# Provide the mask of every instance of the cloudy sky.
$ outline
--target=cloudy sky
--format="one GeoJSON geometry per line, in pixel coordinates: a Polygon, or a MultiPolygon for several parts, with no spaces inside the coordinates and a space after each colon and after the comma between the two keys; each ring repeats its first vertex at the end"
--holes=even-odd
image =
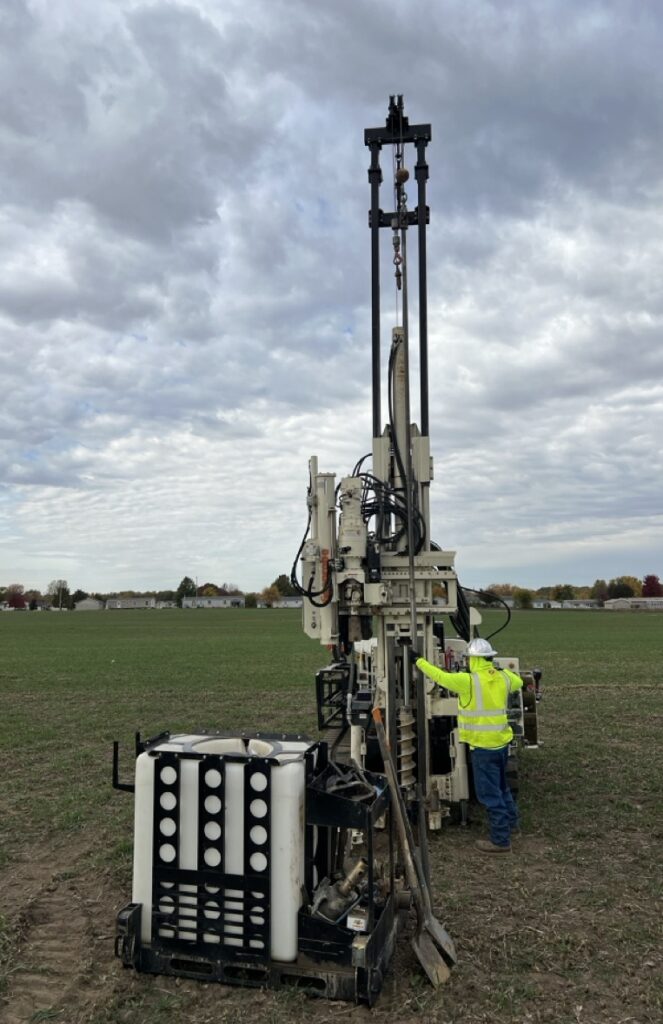
{"type": "MultiPolygon", "coordinates": [[[[290,567],[304,528],[308,457],[318,453],[322,469],[344,475],[370,446],[370,296],[366,128],[385,123],[389,93],[402,92],[412,121],[431,121],[429,287],[434,538],[456,551],[461,580],[472,587],[503,579],[530,585],[663,571],[663,273],[663,5],[632,0],[316,0],[3,0],[0,10],[0,264],[0,582],[45,588],[55,576],[85,590],[174,588],[183,575],[259,589],[290,567]]],[[[384,279],[384,347],[393,322],[393,287],[384,279]]]]}

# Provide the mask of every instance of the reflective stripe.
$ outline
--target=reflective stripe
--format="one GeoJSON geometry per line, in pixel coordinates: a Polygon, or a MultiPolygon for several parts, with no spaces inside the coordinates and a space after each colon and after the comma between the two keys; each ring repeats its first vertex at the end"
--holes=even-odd
{"type": "Polygon", "coordinates": [[[505,724],[485,725],[479,725],[465,724],[459,721],[459,729],[462,731],[487,732],[502,732],[505,728],[505,724]]]}
{"type": "Polygon", "coordinates": [[[496,716],[506,717],[506,713],[505,709],[483,710],[484,709],[472,710],[461,709],[459,711],[459,717],[498,717],[496,716]]]}
{"type": "Polygon", "coordinates": [[[481,710],[483,707],[483,697],[481,683],[478,673],[471,673],[473,685],[474,702],[477,709],[481,710]]]}
{"type": "Polygon", "coordinates": [[[508,699],[511,693],[511,681],[508,675],[505,670],[501,670],[501,674],[505,681],[507,686],[507,702],[508,704],[508,699]]]}

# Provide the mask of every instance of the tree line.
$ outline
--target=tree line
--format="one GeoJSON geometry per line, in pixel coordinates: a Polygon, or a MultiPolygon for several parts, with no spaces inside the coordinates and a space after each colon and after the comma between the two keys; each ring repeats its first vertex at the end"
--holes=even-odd
{"type": "Polygon", "coordinates": [[[81,589],[71,590],[68,581],[64,579],[51,580],[44,592],[15,582],[0,588],[0,604],[19,610],[34,610],[45,607],[58,610],[71,610],[81,601],[89,597],[105,602],[110,599],[123,598],[153,598],[157,601],[171,603],[181,607],[184,597],[228,597],[240,595],[244,597],[246,607],[256,607],[259,601],[270,606],[282,598],[295,595],[296,591],[285,574],[281,574],[268,586],[259,592],[244,592],[234,583],[227,582],[216,584],[208,581],[199,586],[191,577],[185,576],[175,589],[153,590],[127,590],[107,592],[88,592],[81,589]]]}
{"type": "MultiPolygon", "coordinates": [[[[78,602],[90,596],[104,602],[115,598],[152,597],[161,602],[171,602],[181,608],[184,597],[207,597],[244,596],[246,607],[255,607],[259,602],[270,606],[285,597],[296,596],[297,592],[286,574],[280,574],[272,583],[259,592],[243,592],[235,583],[216,584],[208,581],[199,586],[191,577],[185,576],[175,589],[139,591],[133,590],[116,591],[105,593],[77,589],[72,592],[67,581],[63,579],[52,580],[44,592],[15,583],[0,587],[0,603],[19,610],[46,607],[62,610],[73,609],[78,602]]],[[[491,604],[490,594],[511,599],[517,608],[530,608],[535,601],[553,601],[561,603],[571,600],[596,600],[602,605],[608,599],[623,597],[663,597],[663,586],[657,574],[647,574],[642,579],[632,576],[621,576],[608,580],[598,579],[590,586],[578,586],[570,584],[558,584],[532,589],[509,583],[492,583],[481,592],[483,604],[491,604]]]]}
{"type": "Polygon", "coordinates": [[[553,601],[561,603],[572,600],[595,600],[602,606],[607,600],[624,597],[663,597],[663,586],[657,574],[647,574],[641,579],[634,576],[621,576],[608,580],[598,579],[590,586],[578,586],[570,584],[557,584],[536,589],[530,589],[507,583],[495,583],[485,588],[484,594],[494,593],[499,597],[512,599],[516,607],[525,608],[532,607],[534,601],[553,601]]]}

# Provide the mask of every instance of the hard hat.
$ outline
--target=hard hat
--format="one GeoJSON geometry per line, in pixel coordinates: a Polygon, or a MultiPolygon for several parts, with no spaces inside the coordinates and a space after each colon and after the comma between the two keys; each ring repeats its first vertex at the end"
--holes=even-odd
{"type": "Polygon", "coordinates": [[[497,655],[497,651],[493,649],[489,641],[482,638],[475,638],[468,644],[467,653],[471,656],[488,658],[497,655]]]}

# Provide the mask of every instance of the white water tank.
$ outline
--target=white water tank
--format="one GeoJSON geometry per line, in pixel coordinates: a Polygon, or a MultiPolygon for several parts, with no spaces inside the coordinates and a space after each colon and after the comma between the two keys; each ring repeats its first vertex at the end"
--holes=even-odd
{"type": "MultiPolygon", "coordinates": [[[[139,755],[136,762],[135,794],[133,903],[141,903],[141,940],[148,945],[152,942],[152,899],[155,865],[196,872],[200,863],[206,871],[219,869],[243,882],[246,854],[250,874],[264,872],[269,878],[269,952],[271,959],[289,963],[297,958],[297,919],[304,877],[305,805],[306,770],[303,756],[310,742],[269,739],[186,734],[172,736],[139,755]],[[205,770],[196,754],[213,754],[223,757],[223,800],[216,796],[213,786],[221,783],[220,771],[205,770]],[[244,771],[256,757],[273,759],[280,763],[269,768],[269,779],[262,771],[244,771]],[[160,766],[160,779],[155,778],[155,767],[166,752],[179,755],[172,764],[160,766]],[[200,778],[204,779],[206,798],[200,804],[200,778]],[[251,793],[245,795],[245,777],[249,779],[251,793]],[[154,807],[158,789],[160,806],[154,807]],[[153,836],[156,821],[159,835],[153,836]],[[204,816],[199,822],[199,806],[204,816]]],[[[244,921],[257,926],[263,921],[264,895],[241,888],[179,883],[171,896],[174,883],[161,883],[159,909],[165,913],[177,910],[176,919],[162,922],[158,937],[179,942],[202,942],[218,949],[219,942],[236,949],[260,950],[265,942],[244,930],[244,921]],[[206,931],[199,918],[202,913],[216,931],[206,931]],[[257,901],[247,909],[244,898],[257,901]]]]}

